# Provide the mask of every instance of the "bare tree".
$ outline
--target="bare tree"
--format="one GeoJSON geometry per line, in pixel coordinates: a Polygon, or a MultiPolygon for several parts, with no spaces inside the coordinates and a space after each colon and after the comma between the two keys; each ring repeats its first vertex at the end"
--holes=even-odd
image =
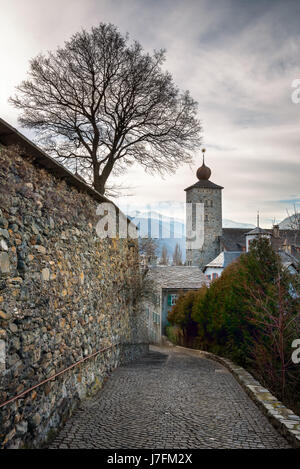
{"type": "Polygon", "coordinates": [[[140,254],[144,255],[147,257],[148,261],[150,261],[156,258],[157,254],[158,245],[156,240],[152,238],[140,238],[139,241],[139,248],[140,254]]]}
{"type": "Polygon", "coordinates": [[[292,215],[290,215],[288,209],[287,212],[289,219],[289,228],[295,231],[300,232],[300,214],[298,209],[296,205],[294,203],[293,211],[292,215]]]}
{"type": "MultiPolygon", "coordinates": [[[[291,356],[291,344],[293,339],[297,338],[300,331],[299,295],[291,295],[291,287],[287,290],[287,286],[283,284],[281,277],[288,274],[283,272],[278,272],[275,284],[266,292],[260,285],[254,290],[249,284],[245,284],[245,290],[251,299],[251,305],[249,317],[249,322],[256,327],[252,332],[252,353],[257,368],[263,377],[264,375],[274,387],[278,389],[282,399],[284,398],[286,385],[286,377],[289,369],[293,367],[291,356]]],[[[293,286],[296,286],[297,279],[293,280],[293,286]]]]}
{"type": "Polygon", "coordinates": [[[160,261],[160,265],[167,265],[169,264],[169,260],[168,253],[166,246],[164,245],[162,248],[160,261]]]}
{"type": "Polygon", "coordinates": [[[21,83],[17,88],[17,95],[9,99],[22,113],[19,120],[22,125],[35,130],[39,142],[45,150],[56,156],[70,168],[79,172],[103,195],[106,183],[111,174],[123,174],[126,168],[136,162],[140,164],[149,172],[173,172],[182,162],[192,162],[192,152],[199,146],[201,127],[196,114],[198,105],[191,97],[188,91],[181,93],[174,83],[171,74],[161,69],[165,58],[164,50],[154,51],[153,55],[145,53],[138,42],[129,43],[128,35],[122,35],[114,25],[101,23],[98,27],[92,28],[90,32],[83,30],[73,35],[63,48],[59,48],[54,52],[39,55],[30,62],[29,78],[21,83]]]}
{"type": "Polygon", "coordinates": [[[294,204],[293,211],[292,215],[290,215],[288,210],[287,209],[288,219],[288,228],[294,232],[294,242],[295,248],[300,242],[300,214],[296,204],[294,204]]]}
{"type": "Polygon", "coordinates": [[[182,265],[182,252],[180,247],[178,243],[177,243],[174,250],[173,255],[173,265],[177,265],[178,266],[182,265]]]}

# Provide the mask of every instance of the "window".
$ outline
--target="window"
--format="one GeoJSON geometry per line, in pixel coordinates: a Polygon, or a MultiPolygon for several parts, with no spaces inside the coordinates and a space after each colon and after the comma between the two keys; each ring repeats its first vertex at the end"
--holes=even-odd
{"type": "Polygon", "coordinates": [[[218,273],[213,273],[212,275],[212,279],[217,279],[218,277],[218,273]]]}
{"type": "Polygon", "coordinates": [[[210,281],[211,280],[211,276],[212,275],[208,274],[206,275],[206,279],[210,281]]]}
{"type": "Polygon", "coordinates": [[[152,319],[154,324],[160,324],[160,315],[154,312],[152,314],[152,319]]]}
{"type": "Polygon", "coordinates": [[[175,305],[176,303],[176,302],[178,295],[174,294],[170,294],[172,295],[168,295],[168,305],[171,306],[175,305]]]}

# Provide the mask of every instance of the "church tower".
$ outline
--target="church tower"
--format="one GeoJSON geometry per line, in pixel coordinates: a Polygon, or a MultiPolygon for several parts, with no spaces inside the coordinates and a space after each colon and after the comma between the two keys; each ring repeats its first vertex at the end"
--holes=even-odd
{"type": "Polygon", "coordinates": [[[188,227],[197,232],[202,229],[202,246],[196,247],[187,240],[186,245],[186,261],[187,265],[198,266],[203,270],[206,264],[212,261],[220,252],[220,238],[222,235],[222,191],[223,187],[217,185],[210,181],[211,171],[205,164],[204,157],[205,149],[203,149],[203,163],[196,173],[198,180],[195,184],[185,189],[186,193],[187,213],[187,239],[189,236],[188,227]]]}

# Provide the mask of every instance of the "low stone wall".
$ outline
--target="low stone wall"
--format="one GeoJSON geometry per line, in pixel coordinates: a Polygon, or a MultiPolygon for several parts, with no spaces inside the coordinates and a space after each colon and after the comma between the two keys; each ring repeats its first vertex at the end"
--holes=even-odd
{"type": "MultiPolygon", "coordinates": [[[[213,360],[225,366],[233,375],[250,397],[258,406],[272,424],[291,444],[295,448],[300,449],[300,417],[288,408],[265,388],[248,372],[243,368],[235,364],[230,360],[208,352],[175,345],[179,348],[195,352],[198,356],[213,360]]],[[[166,344],[169,346],[176,346],[165,339],[166,344]]]]}
{"type": "Polygon", "coordinates": [[[129,246],[127,240],[99,240],[95,230],[97,221],[96,210],[98,203],[91,195],[67,183],[27,157],[21,156],[13,149],[2,149],[0,151],[0,405],[8,400],[105,347],[116,345],[105,352],[92,357],[53,380],[49,381],[0,409],[0,441],[3,448],[40,447],[60,427],[81,399],[97,391],[111,370],[123,362],[134,358],[147,350],[146,319],[135,294],[139,284],[138,253],[136,245],[129,246]]]}

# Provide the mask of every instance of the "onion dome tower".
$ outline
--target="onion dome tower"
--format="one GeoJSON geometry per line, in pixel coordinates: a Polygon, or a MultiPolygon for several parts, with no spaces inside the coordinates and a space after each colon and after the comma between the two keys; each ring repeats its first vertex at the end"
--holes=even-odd
{"type": "Polygon", "coordinates": [[[203,162],[201,167],[199,167],[196,173],[196,175],[199,180],[209,180],[210,176],[211,176],[211,172],[210,168],[206,166],[204,161],[205,149],[202,149],[203,158],[203,162]]]}
{"type": "Polygon", "coordinates": [[[205,163],[205,150],[203,147],[202,152],[203,158],[202,165],[198,169],[196,173],[198,181],[191,186],[185,189],[186,193],[187,212],[186,227],[186,261],[187,265],[198,266],[203,270],[206,264],[212,261],[220,252],[220,239],[222,235],[222,187],[210,181],[211,174],[211,170],[205,163]]]}

